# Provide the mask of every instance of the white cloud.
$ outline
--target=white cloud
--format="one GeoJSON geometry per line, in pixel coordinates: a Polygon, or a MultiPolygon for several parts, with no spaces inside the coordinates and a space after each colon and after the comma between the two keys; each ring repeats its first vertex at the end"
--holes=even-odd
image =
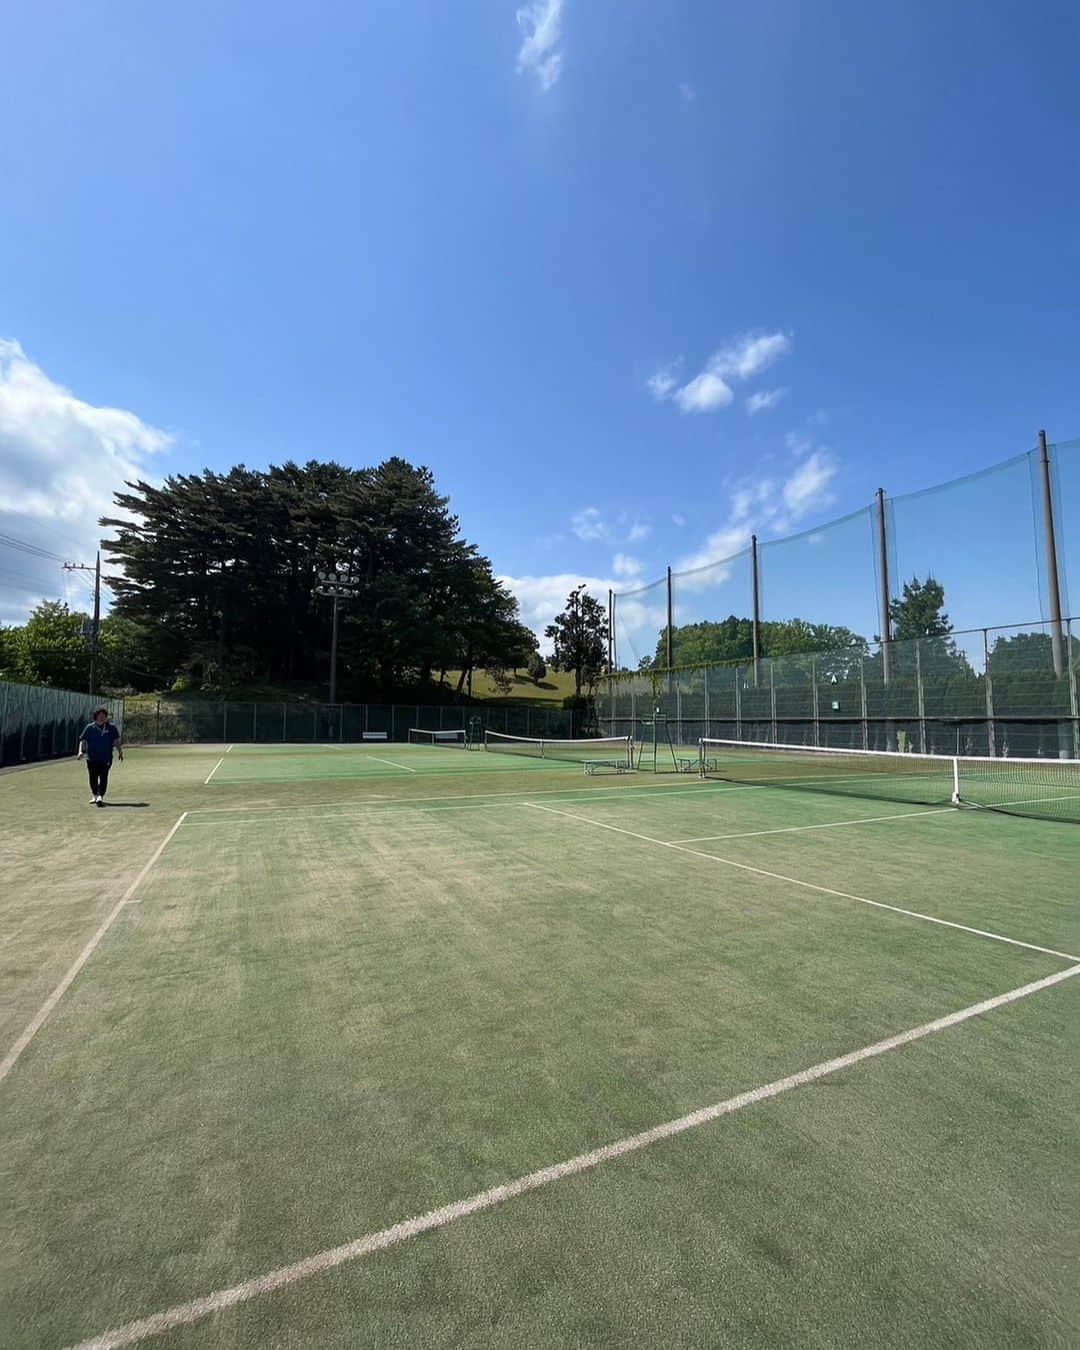
{"type": "Polygon", "coordinates": [[[640,561],[629,555],[618,551],[613,558],[612,569],[615,577],[622,579],[634,578],[639,577],[643,569],[640,561]]]}
{"type": "MultiPolygon", "coordinates": [[[[92,556],[102,532],[97,518],[115,512],[112,495],[126,480],[148,476],[147,460],[169,448],[173,438],[126,410],[90,405],[50,379],[24,352],[17,341],[0,339],[0,531],[57,553],[78,552],[82,561],[92,556]]],[[[14,559],[18,557],[19,584],[4,581],[5,602],[0,617],[19,620],[40,598],[55,598],[61,589],[57,564],[4,549],[0,555],[0,566],[14,576],[14,559]]]]}
{"type": "Polygon", "coordinates": [[[801,456],[813,449],[813,440],[801,433],[795,432],[788,432],[785,436],[785,445],[795,456],[801,456]]]}
{"type": "Polygon", "coordinates": [[[674,394],[674,400],[683,413],[696,413],[714,411],[730,404],[733,398],[732,390],[722,377],[710,370],[705,370],[700,373],[674,394]]]}
{"type": "Polygon", "coordinates": [[[787,387],[780,387],[770,390],[756,391],[747,398],[746,407],[748,414],[752,416],[762,411],[772,408],[785,397],[788,392],[787,387]]]}
{"type": "Polygon", "coordinates": [[[524,36],[517,57],[518,73],[534,72],[542,91],[547,91],[556,83],[561,73],[563,55],[559,49],[563,0],[534,0],[516,11],[516,21],[524,36]]]}
{"type": "Polygon", "coordinates": [[[650,535],[652,528],[650,524],[638,521],[633,524],[629,531],[627,538],[630,543],[640,542],[650,535]]]}
{"type": "Polygon", "coordinates": [[[725,376],[746,380],[761,372],[790,349],[790,339],[782,333],[777,332],[768,334],[748,333],[740,335],[710,358],[710,366],[725,376]]]}
{"type": "Polygon", "coordinates": [[[834,498],[828,487],[836,472],[836,466],[826,450],[818,448],[806,457],[792,476],[783,485],[783,504],[793,520],[798,520],[812,509],[830,504],[834,498]]]}
{"type": "MultiPolygon", "coordinates": [[[[711,412],[729,405],[733,400],[732,382],[749,380],[772,364],[790,349],[790,337],[780,332],[766,333],[752,332],[739,335],[712,354],[701,371],[681,387],[676,389],[678,362],[659,369],[647,382],[647,386],[658,402],[671,398],[683,413],[711,412]]],[[[747,404],[749,411],[754,412],[778,400],[785,391],[778,390],[766,394],[752,395],[747,404]]]]}
{"type": "Polygon", "coordinates": [[[661,402],[669,398],[678,385],[678,374],[682,361],[681,357],[667,365],[659,368],[646,380],[646,387],[656,401],[661,402]]]}
{"type": "MultiPolygon", "coordinates": [[[[499,576],[500,580],[518,599],[522,622],[531,628],[546,649],[550,647],[550,641],[544,637],[544,629],[565,606],[569,593],[581,583],[606,608],[608,590],[618,591],[621,583],[618,578],[607,579],[563,573],[544,576],[499,576]]],[[[620,653],[620,660],[629,662],[638,640],[643,649],[651,651],[655,647],[656,633],[665,621],[665,600],[662,586],[643,598],[632,593],[621,596],[617,607],[617,630],[623,638],[634,634],[630,651],[620,653]]]]}
{"type": "Polygon", "coordinates": [[[674,513],[671,518],[674,525],[681,528],[687,523],[685,517],[678,513],[674,513]]]}
{"type": "Polygon", "coordinates": [[[679,84],[679,93],[686,102],[692,102],[696,97],[696,91],[689,83],[683,82],[679,84]]]}
{"type": "Polygon", "coordinates": [[[583,541],[594,541],[606,538],[610,532],[608,526],[603,520],[600,512],[597,508],[590,506],[576,513],[571,520],[571,527],[575,535],[583,541]]]}

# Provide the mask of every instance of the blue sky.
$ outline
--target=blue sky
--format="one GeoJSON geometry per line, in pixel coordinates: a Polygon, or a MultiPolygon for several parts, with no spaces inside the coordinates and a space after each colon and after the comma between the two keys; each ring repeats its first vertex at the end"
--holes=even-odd
{"type": "MultiPolygon", "coordinates": [[[[37,3],[0,11],[0,121],[0,531],[63,555],[93,546],[94,518],[121,477],[325,456],[360,465],[396,453],[431,466],[463,523],[539,626],[577,578],[621,588],[734,551],[752,528],[765,538],[809,529],[869,503],[878,485],[900,495],[1029,449],[1041,425],[1056,439],[1079,435],[1080,173],[1074,79],[1080,15],[1074,4],[668,3],[614,0],[188,5],[37,3]]],[[[991,624],[1038,617],[1029,501],[1017,506],[1024,541],[1012,541],[1008,480],[1004,508],[973,499],[944,514],[897,547],[899,562],[946,572],[954,620],[991,624]]],[[[874,626],[870,549],[838,547],[813,585],[803,561],[775,551],[766,613],[874,626]]],[[[0,619],[16,619],[39,594],[63,591],[54,562],[0,548],[0,619]]],[[[741,581],[717,577],[685,595],[683,618],[747,611],[741,581]]],[[[635,640],[649,646],[650,610],[635,640]]]]}

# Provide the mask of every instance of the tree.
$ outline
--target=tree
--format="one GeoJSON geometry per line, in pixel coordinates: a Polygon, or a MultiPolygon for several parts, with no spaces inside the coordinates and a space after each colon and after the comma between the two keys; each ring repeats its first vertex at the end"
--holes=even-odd
{"type": "MultiPolygon", "coordinates": [[[[753,654],[752,620],[732,615],[721,621],[703,621],[674,628],[672,636],[673,658],[676,666],[718,663],[750,662],[753,654]]],[[[826,652],[857,654],[868,651],[866,640],[846,627],[812,623],[797,618],[787,621],[765,621],[760,626],[760,656],[767,657],[826,652]]],[[[655,657],[643,659],[638,668],[666,667],[666,631],[660,634],[655,657]]]]}
{"type": "Polygon", "coordinates": [[[58,601],[43,601],[34,608],[23,626],[11,630],[6,645],[10,654],[10,664],[17,680],[79,690],[88,687],[90,646],[83,634],[83,624],[89,621],[88,615],[70,610],[66,603],[58,601]]]}
{"type": "Polygon", "coordinates": [[[952,632],[952,625],[943,609],[945,594],[943,585],[929,574],[921,583],[916,576],[904,584],[902,596],[890,602],[889,609],[893,641],[902,641],[926,637],[944,637],[952,632]]]}
{"type": "Polygon", "coordinates": [[[589,595],[583,583],[569,593],[565,609],[545,630],[545,635],[553,640],[554,650],[552,664],[556,669],[575,672],[575,694],[580,696],[582,684],[591,689],[604,665],[608,638],[607,618],[603,607],[593,596],[589,595]]]}
{"type": "Polygon", "coordinates": [[[547,672],[547,667],[538,650],[531,654],[527,668],[527,672],[530,679],[537,683],[545,679],[547,672]]]}
{"type": "Polygon", "coordinates": [[[492,574],[491,563],[460,535],[459,523],[429,470],[394,456],[371,468],[350,468],[331,462],[287,463],[258,472],[238,465],[227,473],[169,476],[160,487],[138,480],[115,498],[127,515],[102,521],[113,533],[104,550],[124,571],[112,579],[115,615],[139,625],[153,665],[213,688],[251,680],[323,681],[328,667],[331,638],[331,605],[312,597],[319,572],[346,567],[359,583],[358,596],[341,610],[339,632],[340,682],[348,698],[428,685],[436,672],[460,668],[464,680],[476,666],[511,670],[528,659],[536,640],[519,622],[516,601],[492,574]]]}

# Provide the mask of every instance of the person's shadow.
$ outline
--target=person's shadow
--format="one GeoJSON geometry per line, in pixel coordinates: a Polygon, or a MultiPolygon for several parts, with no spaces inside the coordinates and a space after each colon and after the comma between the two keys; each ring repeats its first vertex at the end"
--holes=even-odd
{"type": "Polygon", "coordinates": [[[149,807],[150,803],[143,801],[136,802],[116,801],[106,801],[101,804],[107,808],[145,808],[149,807]]]}

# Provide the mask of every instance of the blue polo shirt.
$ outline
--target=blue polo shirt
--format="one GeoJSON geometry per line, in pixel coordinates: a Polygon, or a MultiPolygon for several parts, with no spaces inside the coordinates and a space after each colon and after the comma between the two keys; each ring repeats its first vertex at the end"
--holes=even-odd
{"type": "Polygon", "coordinates": [[[113,756],[113,747],[116,741],[120,739],[120,731],[111,722],[101,726],[95,723],[90,723],[85,728],[80,738],[87,746],[86,758],[89,762],[111,764],[113,756]]]}

